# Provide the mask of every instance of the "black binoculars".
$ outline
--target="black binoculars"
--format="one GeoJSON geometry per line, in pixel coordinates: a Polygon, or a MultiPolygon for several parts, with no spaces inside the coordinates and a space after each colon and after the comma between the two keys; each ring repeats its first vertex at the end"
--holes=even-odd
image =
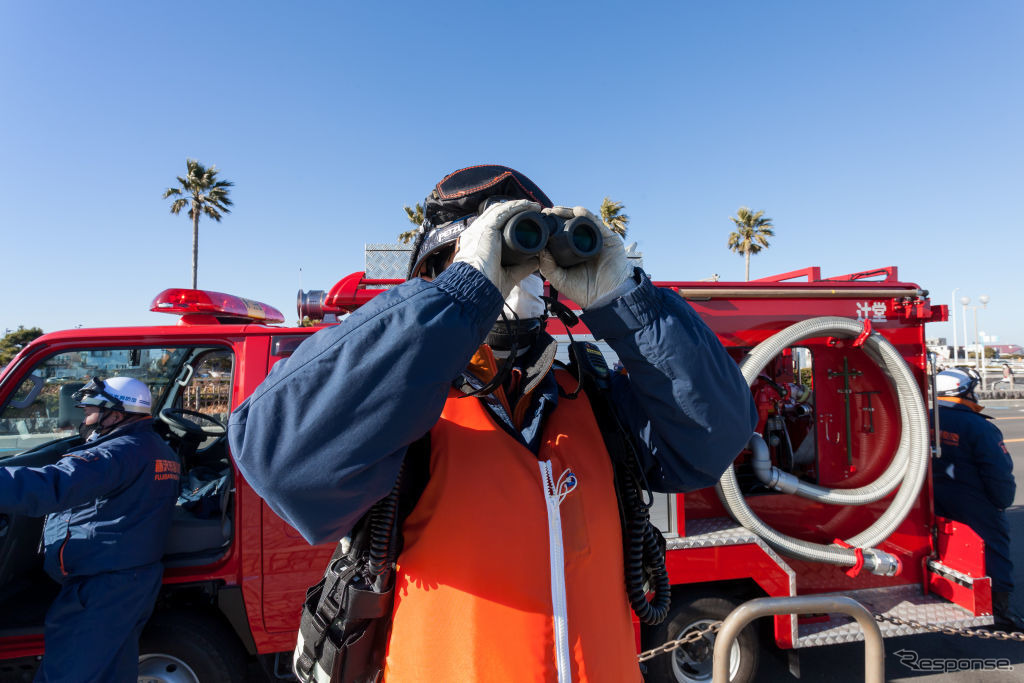
{"type": "Polygon", "coordinates": [[[553,215],[529,211],[514,215],[503,228],[502,266],[518,265],[547,247],[559,267],[570,267],[595,258],[603,248],[603,237],[598,225],[585,217],[574,217],[570,219],[563,219],[553,215]]]}

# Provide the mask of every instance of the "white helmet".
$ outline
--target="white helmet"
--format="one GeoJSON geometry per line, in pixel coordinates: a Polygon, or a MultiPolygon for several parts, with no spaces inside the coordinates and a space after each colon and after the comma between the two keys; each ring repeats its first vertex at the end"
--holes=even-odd
{"type": "Polygon", "coordinates": [[[76,392],[73,397],[78,407],[93,406],[130,413],[150,415],[151,411],[151,394],[146,384],[137,379],[125,377],[112,377],[105,381],[94,376],[84,387],[76,392]]]}
{"type": "Polygon", "coordinates": [[[980,380],[980,375],[974,370],[970,368],[955,368],[939,372],[936,378],[936,390],[939,396],[954,397],[964,397],[975,401],[974,390],[980,380]]]}

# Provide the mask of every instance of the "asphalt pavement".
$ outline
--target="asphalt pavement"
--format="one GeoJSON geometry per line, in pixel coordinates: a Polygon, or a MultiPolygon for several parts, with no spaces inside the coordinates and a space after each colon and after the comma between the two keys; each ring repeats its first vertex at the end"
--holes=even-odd
{"type": "MultiPolygon", "coordinates": [[[[926,634],[886,639],[884,643],[886,654],[886,681],[913,681],[920,683],[1020,683],[1024,680],[1024,643],[1012,641],[998,641],[939,634],[926,634]]],[[[1012,601],[1018,612],[1024,613],[1024,400],[984,400],[985,412],[994,417],[1013,460],[1018,485],[1013,507],[1007,511],[1011,532],[1016,590],[1012,601]]],[[[864,643],[850,643],[799,650],[801,681],[826,681],[838,683],[858,683],[863,680],[864,664],[864,643]]],[[[785,653],[777,657],[763,656],[756,680],[764,683],[790,680],[785,653]]]]}

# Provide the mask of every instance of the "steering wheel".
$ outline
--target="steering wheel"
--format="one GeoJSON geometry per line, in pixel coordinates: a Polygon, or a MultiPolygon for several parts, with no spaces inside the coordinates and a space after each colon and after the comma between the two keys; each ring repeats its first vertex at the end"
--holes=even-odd
{"type": "Polygon", "coordinates": [[[216,438],[224,436],[227,428],[218,420],[201,412],[185,409],[165,409],[160,411],[159,418],[170,427],[171,431],[181,438],[201,442],[211,437],[216,438]]]}

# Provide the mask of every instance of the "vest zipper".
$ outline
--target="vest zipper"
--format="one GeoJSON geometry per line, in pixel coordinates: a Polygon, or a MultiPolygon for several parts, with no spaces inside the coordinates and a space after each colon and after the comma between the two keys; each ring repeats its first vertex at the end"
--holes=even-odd
{"type": "Polygon", "coordinates": [[[550,569],[551,580],[553,625],[556,663],[559,683],[571,683],[571,675],[568,638],[568,624],[563,542],[560,512],[560,503],[576,485],[575,475],[568,468],[555,483],[551,461],[539,461],[543,482],[548,521],[550,569]]]}

